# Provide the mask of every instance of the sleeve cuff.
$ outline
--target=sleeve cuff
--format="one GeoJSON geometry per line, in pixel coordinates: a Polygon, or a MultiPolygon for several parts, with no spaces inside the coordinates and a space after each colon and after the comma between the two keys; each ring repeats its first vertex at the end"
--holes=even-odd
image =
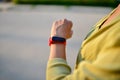
{"type": "Polygon", "coordinates": [[[66,69],[67,71],[71,72],[71,68],[70,67],[67,63],[67,61],[61,58],[56,58],[49,60],[47,66],[47,68],[53,68],[57,67],[66,69]]]}

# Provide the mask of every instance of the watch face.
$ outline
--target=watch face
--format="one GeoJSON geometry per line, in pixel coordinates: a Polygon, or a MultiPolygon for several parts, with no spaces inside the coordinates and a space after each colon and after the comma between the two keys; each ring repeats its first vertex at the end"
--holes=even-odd
{"type": "Polygon", "coordinates": [[[53,42],[54,41],[60,42],[64,42],[67,41],[63,38],[59,37],[52,37],[53,42]]]}

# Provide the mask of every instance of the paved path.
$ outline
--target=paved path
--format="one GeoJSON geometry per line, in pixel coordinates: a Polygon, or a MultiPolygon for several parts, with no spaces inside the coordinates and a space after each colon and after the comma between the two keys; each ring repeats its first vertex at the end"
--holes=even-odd
{"type": "Polygon", "coordinates": [[[50,32],[50,29],[53,21],[65,18],[72,20],[74,25],[73,26],[74,35],[73,35],[72,39],[68,40],[67,44],[67,50],[68,62],[72,68],[73,69],[75,62],[76,57],[82,41],[85,36],[90,29],[101,17],[106,15],[107,13],[111,11],[111,8],[100,7],[96,7],[76,6],[49,6],[41,5],[37,6],[25,5],[8,5],[7,7],[4,5],[0,4],[0,80],[45,80],[46,65],[47,63],[49,52],[48,40],[50,32]]]}

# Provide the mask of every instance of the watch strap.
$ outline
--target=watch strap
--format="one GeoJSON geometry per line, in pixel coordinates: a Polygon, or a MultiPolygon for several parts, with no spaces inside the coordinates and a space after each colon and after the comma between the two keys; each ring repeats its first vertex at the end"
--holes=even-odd
{"type": "Polygon", "coordinates": [[[51,46],[51,44],[62,44],[66,45],[66,39],[65,38],[53,36],[54,37],[50,37],[49,40],[49,46],[51,46]]]}

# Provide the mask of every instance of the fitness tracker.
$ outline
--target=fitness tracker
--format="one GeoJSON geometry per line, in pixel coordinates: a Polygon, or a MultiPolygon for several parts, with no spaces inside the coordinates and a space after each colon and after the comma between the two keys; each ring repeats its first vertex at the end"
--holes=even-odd
{"type": "Polygon", "coordinates": [[[65,38],[53,36],[54,37],[50,37],[49,40],[49,46],[51,46],[51,44],[62,44],[66,45],[66,39],[65,38]]]}

